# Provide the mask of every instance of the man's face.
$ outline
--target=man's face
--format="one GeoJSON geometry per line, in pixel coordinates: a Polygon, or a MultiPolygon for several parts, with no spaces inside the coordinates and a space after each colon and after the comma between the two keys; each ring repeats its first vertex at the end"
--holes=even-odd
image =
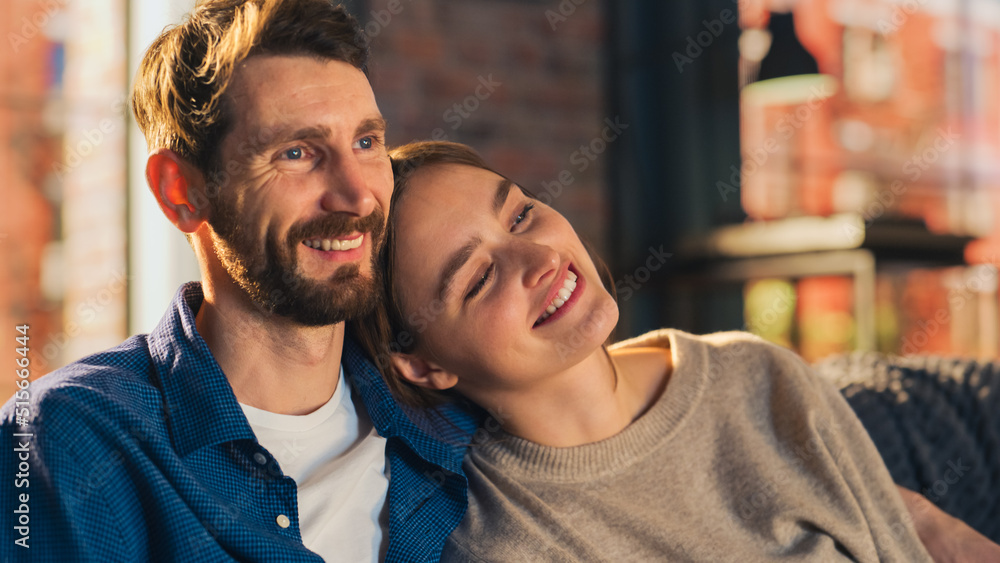
{"type": "Polygon", "coordinates": [[[235,74],[227,94],[232,126],[220,147],[217,172],[208,177],[209,185],[218,187],[209,220],[216,252],[227,272],[260,308],[308,326],[330,325],[362,314],[375,303],[377,274],[372,258],[381,243],[392,185],[391,167],[384,145],[384,123],[365,75],[348,63],[297,56],[255,56],[244,62],[235,74]]]}

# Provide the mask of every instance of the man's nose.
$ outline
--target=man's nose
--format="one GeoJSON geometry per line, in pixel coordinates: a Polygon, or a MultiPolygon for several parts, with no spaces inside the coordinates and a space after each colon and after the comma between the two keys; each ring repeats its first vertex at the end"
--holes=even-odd
{"type": "Polygon", "coordinates": [[[372,213],[378,204],[372,189],[373,184],[379,180],[372,167],[365,168],[352,153],[336,159],[332,162],[326,178],[327,185],[321,201],[322,210],[333,213],[344,213],[364,217],[372,213]]]}

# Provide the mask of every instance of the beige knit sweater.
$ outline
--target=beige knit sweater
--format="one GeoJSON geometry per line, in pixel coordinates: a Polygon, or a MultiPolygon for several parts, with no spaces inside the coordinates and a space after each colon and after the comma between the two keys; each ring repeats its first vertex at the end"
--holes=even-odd
{"type": "Polygon", "coordinates": [[[780,561],[931,561],[918,538],[892,480],[869,437],[837,390],[814,374],[797,355],[742,332],[696,336],[673,330],[661,330],[621,344],[625,346],[663,346],[672,349],[674,368],[665,392],[649,411],[616,436],[596,443],[570,448],[545,447],[501,432],[494,441],[471,448],[464,465],[471,482],[468,514],[447,542],[442,560],[503,562],[558,561],[646,562],[651,561],[767,562],[780,561]]]}

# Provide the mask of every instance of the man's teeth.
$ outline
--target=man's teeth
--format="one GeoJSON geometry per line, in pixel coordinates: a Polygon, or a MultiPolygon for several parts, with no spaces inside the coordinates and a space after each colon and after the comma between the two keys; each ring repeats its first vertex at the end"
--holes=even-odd
{"type": "Polygon", "coordinates": [[[571,271],[569,271],[563,287],[559,289],[556,296],[543,313],[538,322],[542,322],[550,316],[568,300],[577,286],[577,275],[571,271]]]}
{"type": "Polygon", "coordinates": [[[327,239],[314,239],[303,241],[306,246],[319,250],[329,251],[333,250],[338,251],[344,251],[354,249],[360,247],[364,239],[363,235],[351,240],[327,239]]]}

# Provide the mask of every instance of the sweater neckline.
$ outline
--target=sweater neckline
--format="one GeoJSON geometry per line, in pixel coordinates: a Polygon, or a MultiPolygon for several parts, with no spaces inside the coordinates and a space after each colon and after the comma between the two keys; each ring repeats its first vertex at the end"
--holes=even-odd
{"type": "Polygon", "coordinates": [[[554,482],[581,482],[618,472],[637,462],[663,442],[669,440],[675,435],[699,401],[709,374],[708,354],[703,343],[682,332],[671,329],[662,329],[616,344],[613,348],[636,347],[670,347],[673,364],[671,376],[662,394],[645,413],[616,435],[597,442],[571,447],[555,447],[542,445],[501,431],[484,443],[473,445],[469,454],[474,462],[501,467],[504,472],[515,479],[554,482]]]}

